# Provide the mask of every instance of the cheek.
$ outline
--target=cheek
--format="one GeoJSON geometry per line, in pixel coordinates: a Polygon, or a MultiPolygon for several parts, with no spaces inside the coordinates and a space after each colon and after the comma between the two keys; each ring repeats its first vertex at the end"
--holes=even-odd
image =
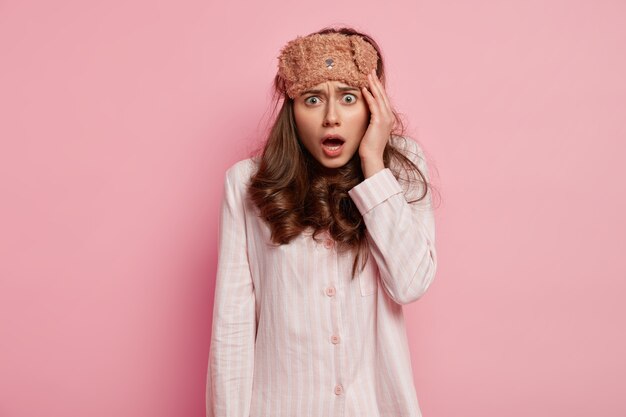
{"type": "Polygon", "coordinates": [[[370,115],[368,110],[363,110],[354,115],[353,119],[353,124],[359,131],[363,131],[364,132],[368,126],[370,121],[370,115]]]}
{"type": "Polygon", "coordinates": [[[361,124],[365,123],[369,123],[370,116],[370,112],[368,107],[365,104],[361,103],[361,105],[356,109],[355,110],[353,116],[356,122],[357,119],[361,124]]]}
{"type": "Polygon", "coordinates": [[[297,111],[296,112],[294,108],[294,119],[296,126],[296,128],[301,134],[306,135],[307,131],[310,130],[311,119],[309,115],[304,112],[297,111]]]}

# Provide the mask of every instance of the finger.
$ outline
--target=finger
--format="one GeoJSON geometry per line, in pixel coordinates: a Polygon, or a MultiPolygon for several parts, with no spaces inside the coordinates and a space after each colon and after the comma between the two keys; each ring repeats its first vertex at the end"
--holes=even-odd
{"type": "Polygon", "coordinates": [[[382,102],[383,101],[381,96],[380,98],[381,93],[379,87],[375,82],[373,74],[373,71],[368,74],[368,80],[370,87],[370,92],[371,90],[373,96],[378,100],[379,98],[382,102]]]}
{"type": "Polygon", "coordinates": [[[374,115],[379,113],[379,107],[377,102],[370,91],[366,87],[362,87],[363,96],[365,97],[367,103],[371,113],[374,115]]]}
{"type": "Polygon", "coordinates": [[[370,75],[371,80],[378,88],[379,118],[381,122],[388,123],[392,126],[395,124],[395,117],[388,98],[386,93],[382,84],[375,74],[374,69],[370,75]]]}
{"type": "Polygon", "coordinates": [[[374,97],[375,97],[379,106],[381,114],[381,119],[382,117],[386,118],[389,117],[390,111],[388,107],[388,103],[385,99],[385,95],[380,82],[377,82],[377,78],[374,73],[374,71],[368,75],[368,77],[374,97]]]}
{"type": "Polygon", "coordinates": [[[391,108],[390,101],[387,96],[386,92],[382,84],[382,83],[378,77],[375,72],[375,70],[372,70],[371,78],[374,82],[374,84],[377,88],[379,93],[380,99],[384,104],[385,110],[389,113],[391,113],[391,108]]]}

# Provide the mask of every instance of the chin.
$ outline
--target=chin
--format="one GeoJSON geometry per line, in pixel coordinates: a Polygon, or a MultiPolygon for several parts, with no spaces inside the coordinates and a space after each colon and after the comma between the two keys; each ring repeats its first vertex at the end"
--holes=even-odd
{"type": "Polygon", "coordinates": [[[322,165],[327,168],[339,168],[346,165],[350,160],[350,158],[343,157],[341,158],[334,158],[330,159],[324,156],[322,160],[318,160],[318,162],[322,165]]]}

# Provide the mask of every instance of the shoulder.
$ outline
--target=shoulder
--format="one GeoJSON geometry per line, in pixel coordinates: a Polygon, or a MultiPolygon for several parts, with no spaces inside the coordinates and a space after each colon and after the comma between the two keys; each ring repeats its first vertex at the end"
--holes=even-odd
{"type": "Polygon", "coordinates": [[[423,151],[420,145],[412,137],[406,136],[397,136],[393,135],[390,140],[390,143],[399,150],[406,154],[419,156],[423,158],[423,151]]]}
{"type": "Polygon", "coordinates": [[[401,153],[411,161],[419,170],[423,177],[422,178],[414,171],[398,160],[400,158],[393,158],[390,164],[396,178],[402,187],[408,199],[412,200],[420,198],[423,195],[425,187],[423,180],[429,181],[430,177],[426,159],[422,146],[412,138],[407,136],[403,137],[399,136],[395,136],[390,139],[390,143],[401,153]]]}
{"type": "Polygon", "coordinates": [[[249,158],[237,161],[228,167],[225,173],[226,180],[232,183],[247,183],[251,177],[256,171],[258,167],[258,159],[251,157],[253,158],[249,158]]]}
{"type": "Polygon", "coordinates": [[[252,176],[258,168],[258,159],[254,157],[240,160],[234,163],[227,168],[225,174],[225,186],[227,191],[243,192],[247,187],[252,176]]]}
{"type": "Polygon", "coordinates": [[[390,144],[393,146],[405,156],[411,160],[421,170],[426,168],[426,164],[424,152],[422,148],[418,142],[411,137],[407,136],[397,136],[393,135],[390,140],[390,144]]]}
{"type": "Polygon", "coordinates": [[[226,171],[226,177],[232,180],[236,180],[249,179],[253,174],[256,170],[258,165],[258,161],[254,158],[247,158],[236,162],[229,166],[226,171]]]}

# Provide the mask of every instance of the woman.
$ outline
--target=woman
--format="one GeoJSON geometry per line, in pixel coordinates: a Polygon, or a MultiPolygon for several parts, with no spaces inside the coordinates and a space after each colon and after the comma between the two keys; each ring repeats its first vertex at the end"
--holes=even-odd
{"type": "Polygon", "coordinates": [[[421,416],[414,386],[402,306],[420,299],[432,282],[436,269],[435,232],[428,173],[421,149],[414,140],[403,138],[402,125],[384,90],[384,70],[381,52],[373,38],[349,28],[330,28],[291,41],[281,50],[275,84],[276,96],[284,101],[261,154],[238,162],[227,170],[220,222],[219,254],[206,394],[207,416],[275,417],[313,416],[373,417],[378,416],[421,416]]]}

